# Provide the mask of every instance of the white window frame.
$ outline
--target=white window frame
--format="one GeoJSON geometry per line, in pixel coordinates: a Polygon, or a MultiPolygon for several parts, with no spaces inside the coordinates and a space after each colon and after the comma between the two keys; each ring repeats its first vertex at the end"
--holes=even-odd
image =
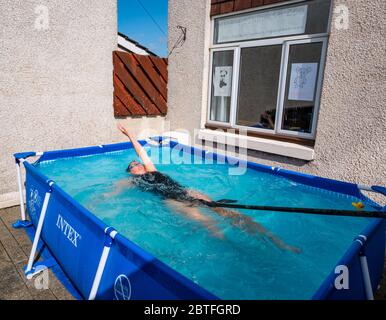
{"type": "Polygon", "coordinates": [[[209,66],[210,64],[209,75],[209,84],[208,89],[209,91],[207,104],[208,106],[207,119],[207,123],[229,127],[231,127],[232,119],[232,110],[234,103],[235,96],[235,92],[236,88],[234,84],[237,78],[237,74],[238,70],[237,66],[235,65],[236,59],[236,51],[237,47],[233,46],[231,47],[229,46],[225,48],[215,48],[210,51],[210,59],[209,66]],[[212,120],[210,118],[211,115],[210,110],[212,90],[213,72],[213,57],[215,52],[219,52],[222,51],[233,51],[233,55],[232,76],[231,101],[230,108],[229,122],[224,122],[212,120]]]}
{"type": "Polygon", "coordinates": [[[214,20],[218,18],[254,11],[258,11],[281,6],[285,7],[286,5],[299,3],[304,1],[293,1],[282,3],[250,10],[246,10],[241,12],[219,15],[216,16],[211,19],[211,25],[210,44],[209,49],[210,53],[209,66],[209,75],[206,124],[245,130],[252,132],[268,133],[272,135],[278,134],[288,136],[294,136],[306,139],[315,139],[317,122],[320,104],[321,93],[327,49],[327,44],[330,31],[333,2],[331,2],[330,12],[328,22],[327,32],[325,33],[290,36],[257,40],[251,40],[220,44],[214,44],[214,20]],[[270,129],[258,128],[236,125],[236,119],[239,85],[241,53],[242,48],[265,46],[271,45],[282,45],[282,54],[278,90],[275,124],[275,129],[270,129]],[[287,77],[289,52],[289,47],[294,44],[311,43],[314,42],[322,42],[323,44],[319,69],[317,86],[315,94],[315,101],[311,129],[311,133],[286,130],[281,129],[286,81],[287,77]],[[213,53],[220,51],[229,51],[234,50],[233,63],[232,88],[229,122],[223,122],[210,120],[212,86],[213,62],[213,53]]]}
{"type": "Polygon", "coordinates": [[[304,138],[314,139],[316,134],[316,127],[320,104],[321,93],[323,78],[324,68],[326,55],[327,43],[327,37],[317,38],[313,38],[308,39],[304,40],[299,40],[289,41],[285,43],[284,50],[284,60],[282,60],[281,80],[280,89],[280,95],[278,99],[278,103],[279,105],[276,113],[275,128],[277,125],[277,133],[304,138]],[[318,77],[316,87],[314,100],[314,104],[311,127],[311,133],[307,133],[282,129],[282,123],[284,111],[284,104],[286,88],[286,84],[288,76],[288,69],[289,51],[291,45],[304,44],[308,43],[322,43],[321,56],[318,71],[318,77]]]}

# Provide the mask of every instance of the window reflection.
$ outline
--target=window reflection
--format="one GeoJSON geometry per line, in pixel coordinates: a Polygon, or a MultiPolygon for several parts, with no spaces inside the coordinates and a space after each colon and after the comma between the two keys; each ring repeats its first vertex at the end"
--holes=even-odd
{"type": "Polygon", "coordinates": [[[244,126],[273,130],[275,126],[277,100],[281,61],[282,45],[275,45],[273,46],[265,46],[249,48],[243,48],[241,51],[241,58],[237,117],[236,124],[244,126]]]}

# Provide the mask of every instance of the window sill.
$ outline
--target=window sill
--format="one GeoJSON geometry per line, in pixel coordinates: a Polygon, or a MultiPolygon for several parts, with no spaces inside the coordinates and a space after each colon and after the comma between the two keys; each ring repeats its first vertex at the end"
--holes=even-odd
{"type": "Polygon", "coordinates": [[[300,145],[295,143],[262,138],[240,135],[207,129],[201,129],[198,133],[198,139],[221,143],[225,143],[228,145],[237,146],[239,145],[238,141],[242,140],[243,144],[248,146],[248,149],[253,150],[260,151],[272,154],[284,156],[303,160],[310,161],[314,159],[314,151],[313,147],[300,145]]]}
{"type": "MultiPolygon", "coordinates": [[[[305,146],[311,147],[311,148],[315,146],[315,141],[314,139],[302,138],[294,136],[283,135],[275,133],[276,134],[263,132],[258,132],[247,130],[246,132],[247,136],[260,138],[273,140],[277,141],[281,141],[298,144],[305,146]]],[[[234,129],[236,134],[239,133],[239,130],[226,125],[218,125],[206,124],[204,129],[210,129],[214,130],[221,129],[225,131],[229,129],[234,129]]]]}

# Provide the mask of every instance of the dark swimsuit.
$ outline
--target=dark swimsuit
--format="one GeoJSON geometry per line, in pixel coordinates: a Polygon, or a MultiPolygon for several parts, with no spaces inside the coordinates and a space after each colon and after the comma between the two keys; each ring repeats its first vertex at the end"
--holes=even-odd
{"type": "Polygon", "coordinates": [[[167,175],[160,173],[162,172],[155,171],[153,172],[148,172],[141,175],[137,175],[133,177],[133,182],[143,191],[151,192],[159,196],[164,199],[173,199],[179,201],[196,202],[200,202],[199,200],[189,195],[185,187],[184,187],[167,175]]]}

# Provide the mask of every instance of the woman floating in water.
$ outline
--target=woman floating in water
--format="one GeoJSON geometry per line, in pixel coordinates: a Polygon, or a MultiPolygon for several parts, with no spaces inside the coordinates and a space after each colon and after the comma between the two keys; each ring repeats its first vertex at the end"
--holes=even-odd
{"type": "MultiPolygon", "coordinates": [[[[200,211],[199,206],[205,206],[205,203],[213,201],[209,197],[204,194],[188,189],[181,185],[170,177],[158,171],[153,163],[148,156],[145,150],[136,139],[133,134],[129,133],[122,125],[118,124],[118,129],[129,138],[137,154],[143,163],[135,161],[131,161],[128,166],[127,170],[133,177],[132,182],[141,189],[158,195],[171,207],[177,211],[182,213],[189,218],[199,222],[211,231],[216,237],[223,238],[221,231],[216,227],[215,222],[200,211]]],[[[299,253],[299,249],[286,244],[258,223],[254,221],[250,217],[235,211],[218,207],[208,207],[221,216],[229,220],[231,224],[242,229],[251,234],[259,233],[270,239],[277,247],[294,252],[299,253]]]]}

